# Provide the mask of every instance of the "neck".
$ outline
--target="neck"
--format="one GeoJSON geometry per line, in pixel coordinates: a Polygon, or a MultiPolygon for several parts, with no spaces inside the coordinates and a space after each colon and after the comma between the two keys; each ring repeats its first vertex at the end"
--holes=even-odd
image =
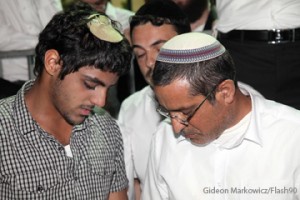
{"type": "Polygon", "coordinates": [[[251,102],[251,98],[250,96],[246,96],[239,90],[237,90],[236,98],[237,98],[236,110],[237,116],[236,120],[237,119],[236,123],[237,123],[242,119],[250,112],[251,112],[252,106],[251,102]]]}

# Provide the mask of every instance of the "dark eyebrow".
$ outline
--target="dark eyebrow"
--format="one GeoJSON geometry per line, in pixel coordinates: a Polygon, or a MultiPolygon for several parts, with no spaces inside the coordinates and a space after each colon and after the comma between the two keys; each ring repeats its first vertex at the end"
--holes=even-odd
{"type": "Polygon", "coordinates": [[[104,87],[107,85],[102,81],[96,78],[84,75],[85,80],[95,83],[95,84],[100,85],[104,87]]]}
{"type": "Polygon", "coordinates": [[[167,42],[167,40],[159,40],[155,42],[150,46],[155,46],[155,45],[167,42]]]}

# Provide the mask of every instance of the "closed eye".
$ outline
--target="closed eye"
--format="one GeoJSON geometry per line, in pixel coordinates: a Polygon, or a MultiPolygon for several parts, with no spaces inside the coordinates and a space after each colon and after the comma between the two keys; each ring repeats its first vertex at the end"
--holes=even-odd
{"type": "Polygon", "coordinates": [[[145,57],[145,53],[141,54],[136,54],[136,58],[139,59],[143,57],[144,55],[145,57]]]}
{"type": "Polygon", "coordinates": [[[84,85],[87,89],[91,90],[95,90],[95,89],[97,85],[89,83],[86,81],[84,81],[84,85]]]}

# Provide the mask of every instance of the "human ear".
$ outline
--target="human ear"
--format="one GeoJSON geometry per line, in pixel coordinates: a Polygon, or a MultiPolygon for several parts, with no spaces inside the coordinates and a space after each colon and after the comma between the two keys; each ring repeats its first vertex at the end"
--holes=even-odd
{"type": "Polygon", "coordinates": [[[231,104],[233,102],[236,90],[235,85],[233,81],[228,79],[228,80],[223,81],[218,87],[218,91],[220,100],[222,100],[227,104],[231,104]]]}
{"type": "Polygon", "coordinates": [[[60,56],[57,50],[53,49],[51,49],[46,51],[44,59],[45,67],[46,72],[51,76],[52,76],[59,73],[61,68],[60,56]]]}

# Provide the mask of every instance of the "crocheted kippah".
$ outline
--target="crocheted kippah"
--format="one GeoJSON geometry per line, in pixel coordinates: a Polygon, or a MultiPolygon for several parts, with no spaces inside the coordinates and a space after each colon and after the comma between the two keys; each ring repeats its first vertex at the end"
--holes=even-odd
{"type": "Polygon", "coordinates": [[[204,33],[194,32],[189,33],[182,34],[174,37],[165,43],[161,48],[157,58],[158,61],[170,63],[190,63],[199,62],[211,59],[221,55],[226,51],[223,45],[213,37],[209,35],[204,33]]]}

